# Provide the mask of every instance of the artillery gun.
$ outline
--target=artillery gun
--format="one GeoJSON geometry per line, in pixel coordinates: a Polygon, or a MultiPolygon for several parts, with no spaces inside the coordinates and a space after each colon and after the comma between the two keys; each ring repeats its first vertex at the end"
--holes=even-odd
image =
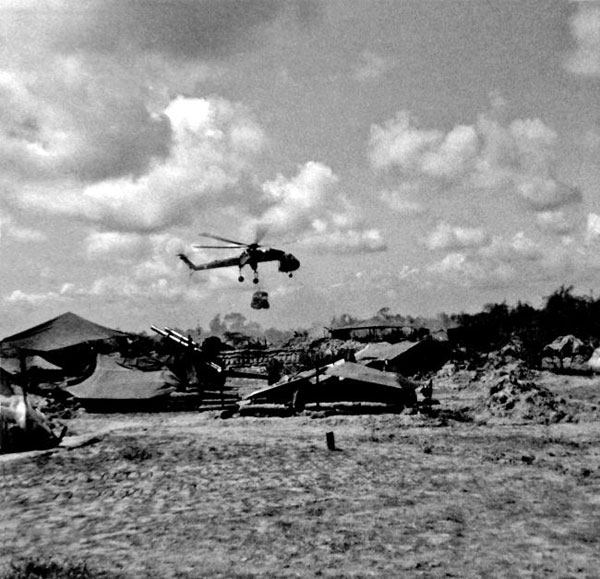
{"type": "Polygon", "coordinates": [[[178,378],[182,386],[181,390],[175,397],[183,400],[192,397],[196,400],[201,410],[230,408],[237,405],[238,396],[225,390],[232,390],[225,386],[227,372],[224,367],[219,361],[220,341],[208,339],[201,345],[190,337],[186,336],[168,327],[161,329],[155,326],[151,326],[152,330],[167,340],[174,346],[175,358],[172,369],[178,378]]]}

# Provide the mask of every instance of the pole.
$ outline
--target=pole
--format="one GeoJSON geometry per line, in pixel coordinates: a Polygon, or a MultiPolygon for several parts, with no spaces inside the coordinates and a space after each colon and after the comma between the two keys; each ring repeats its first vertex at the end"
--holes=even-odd
{"type": "Polygon", "coordinates": [[[331,431],[326,433],[326,440],[327,446],[330,451],[334,451],[336,450],[335,443],[334,432],[331,431]]]}

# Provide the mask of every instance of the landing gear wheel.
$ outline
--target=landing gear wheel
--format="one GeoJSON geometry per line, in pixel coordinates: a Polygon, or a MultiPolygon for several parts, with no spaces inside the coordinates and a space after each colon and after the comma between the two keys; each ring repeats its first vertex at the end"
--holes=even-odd
{"type": "Polygon", "coordinates": [[[243,282],[244,281],[244,277],[240,275],[238,278],[239,283],[240,282],[243,282]]]}

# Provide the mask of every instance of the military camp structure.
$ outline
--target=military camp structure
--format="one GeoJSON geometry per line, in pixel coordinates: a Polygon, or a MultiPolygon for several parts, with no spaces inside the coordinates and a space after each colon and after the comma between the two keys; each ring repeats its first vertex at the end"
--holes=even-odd
{"type": "Polygon", "coordinates": [[[392,344],[387,342],[380,342],[370,343],[364,348],[355,353],[356,361],[369,367],[384,371],[394,372],[406,375],[412,375],[418,372],[437,370],[449,359],[450,351],[447,343],[431,339],[427,339],[416,342],[404,341],[392,344]]]}

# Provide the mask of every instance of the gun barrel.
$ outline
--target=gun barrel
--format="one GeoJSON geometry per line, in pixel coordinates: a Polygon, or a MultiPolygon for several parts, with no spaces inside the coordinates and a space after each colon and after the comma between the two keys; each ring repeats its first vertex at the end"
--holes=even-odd
{"type": "Polygon", "coordinates": [[[156,332],[162,336],[167,338],[179,345],[183,346],[187,348],[192,347],[193,350],[200,352],[201,350],[199,344],[192,339],[184,336],[178,332],[167,327],[165,327],[163,331],[155,326],[151,326],[151,329],[156,332]]]}
{"type": "Polygon", "coordinates": [[[167,333],[163,330],[160,329],[153,325],[152,324],[151,328],[153,331],[163,336],[167,336],[167,333]]]}
{"type": "Polygon", "coordinates": [[[170,334],[178,338],[187,342],[193,342],[195,341],[190,338],[185,336],[174,330],[167,328],[164,329],[170,334]]]}

